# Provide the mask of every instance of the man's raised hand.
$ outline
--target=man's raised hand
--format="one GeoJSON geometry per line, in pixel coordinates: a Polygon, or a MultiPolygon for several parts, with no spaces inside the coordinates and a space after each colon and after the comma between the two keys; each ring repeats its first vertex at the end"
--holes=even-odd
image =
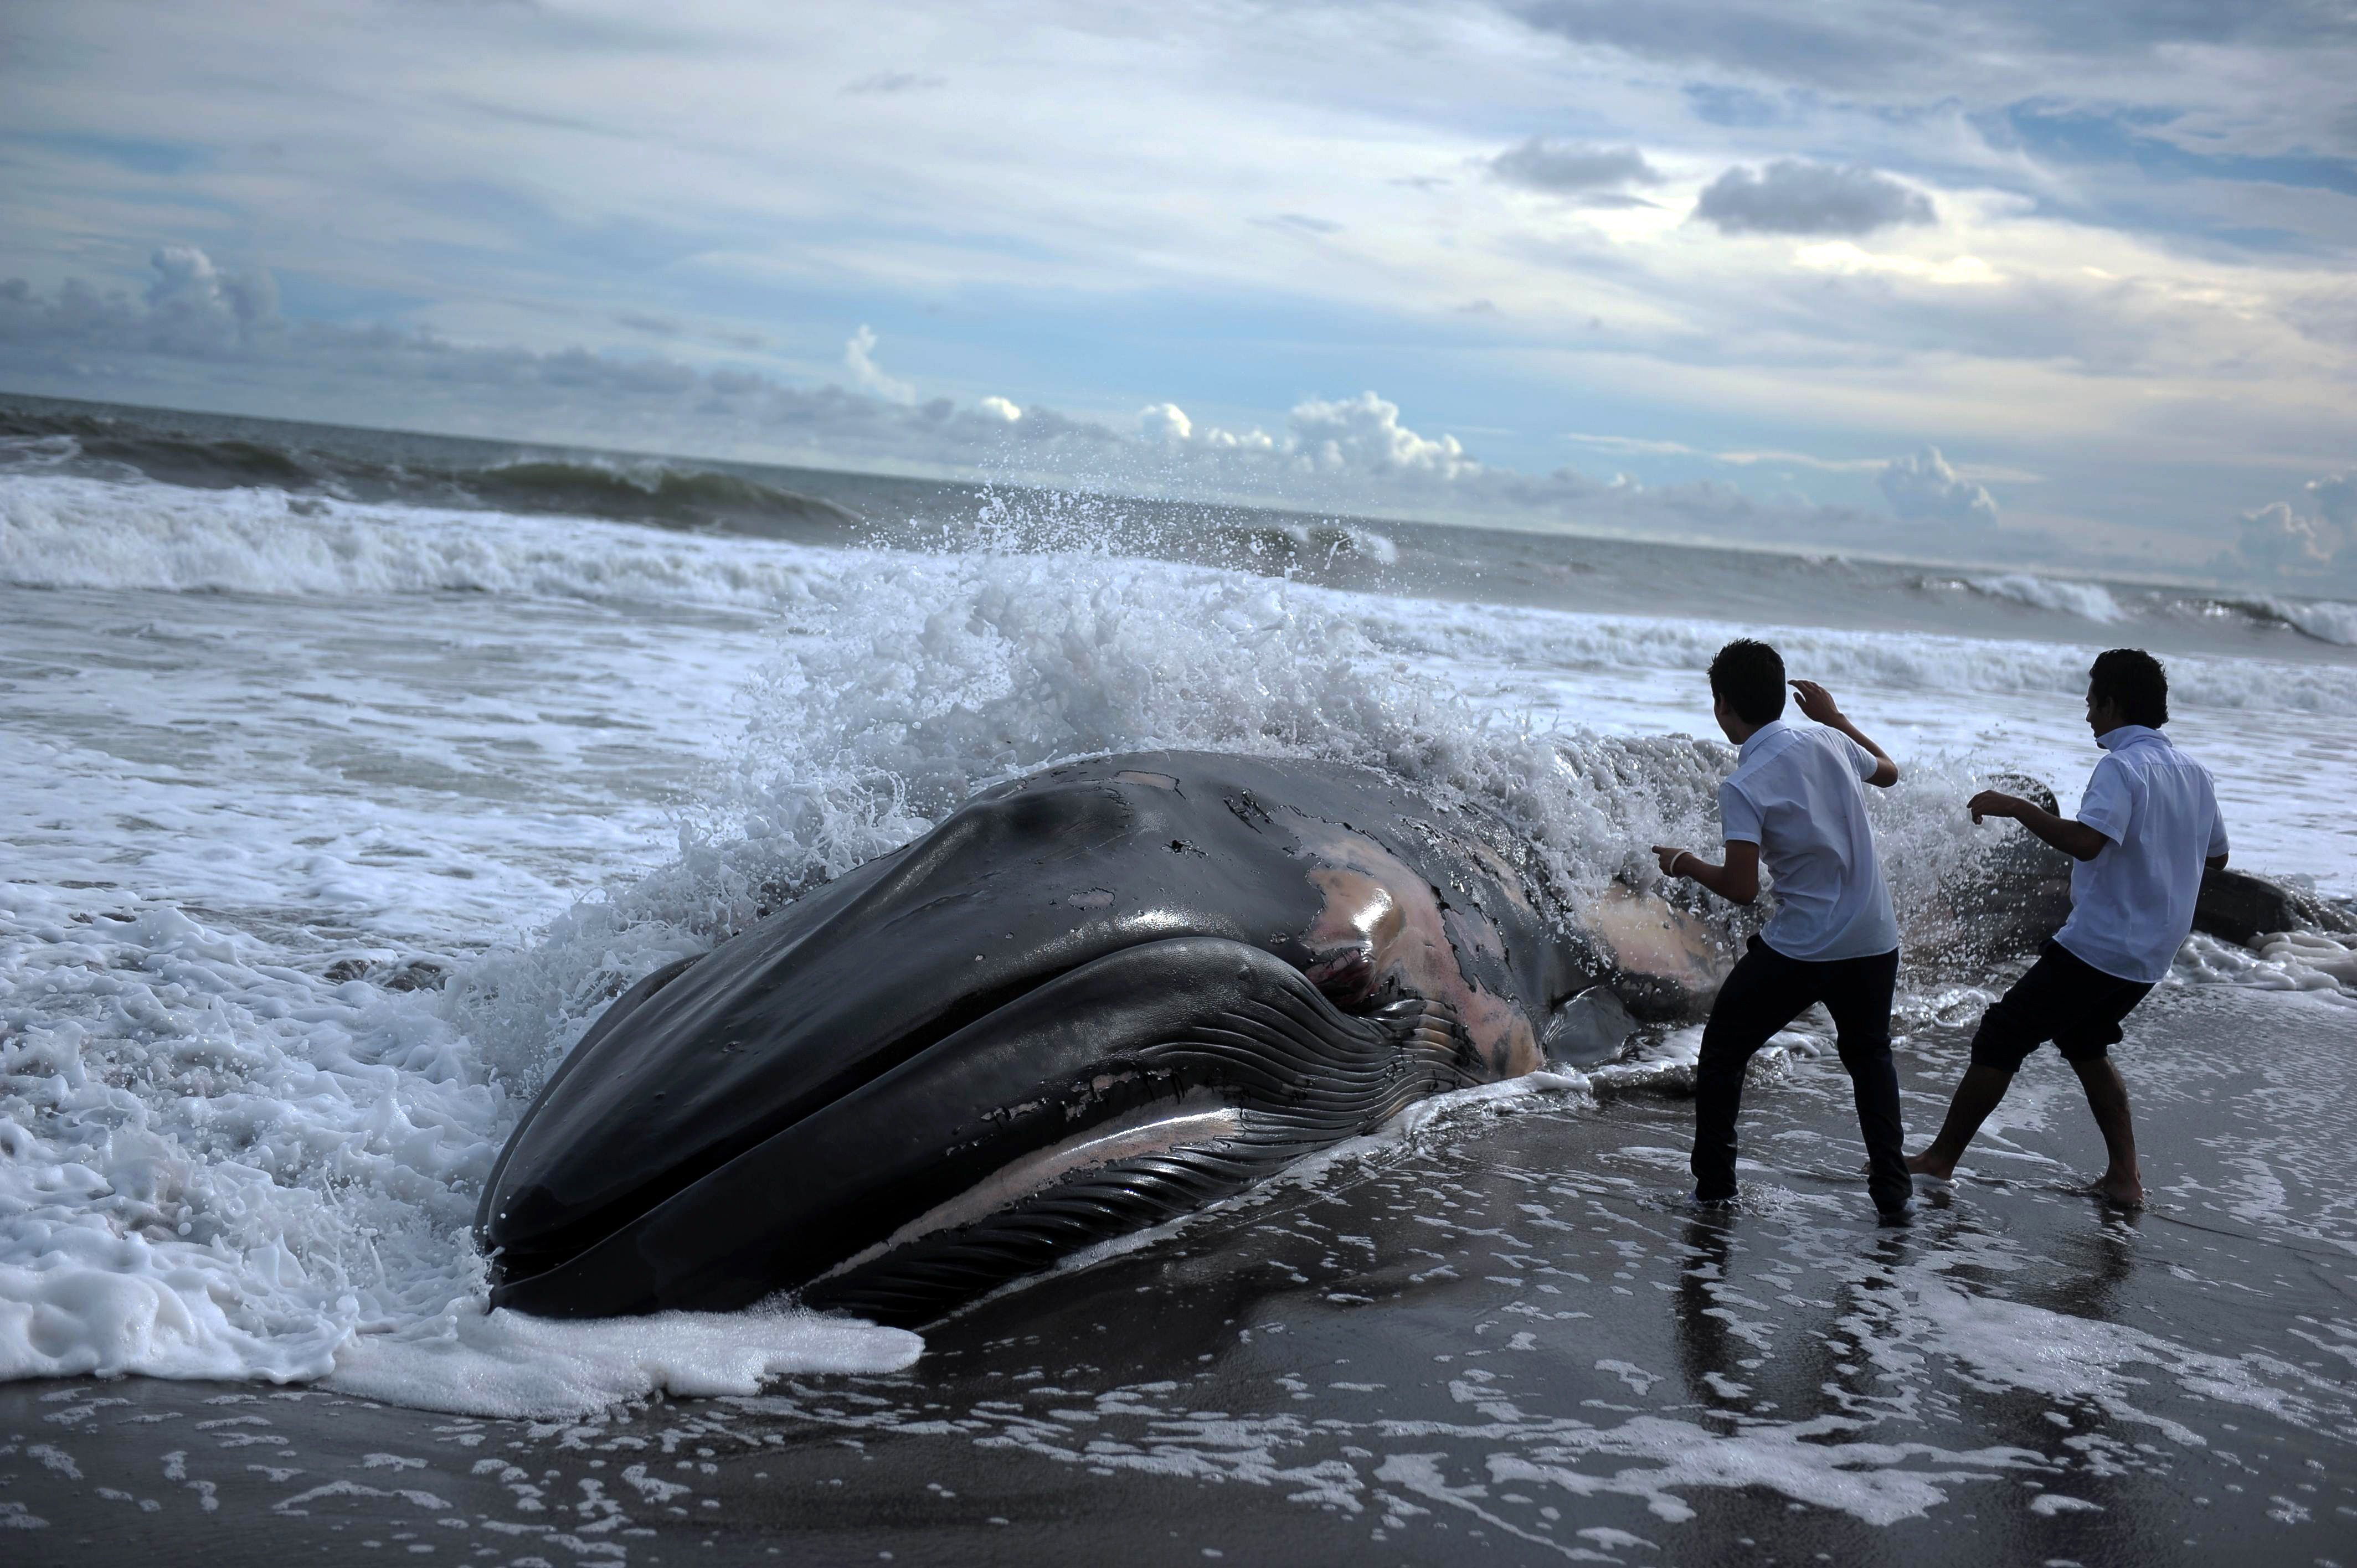
{"type": "Polygon", "coordinates": [[[1804,716],[1816,723],[1830,725],[1837,725],[1842,716],[1837,704],[1828,691],[1818,682],[1805,680],[1793,680],[1789,682],[1795,689],[1796,704],[1804,716]]]}

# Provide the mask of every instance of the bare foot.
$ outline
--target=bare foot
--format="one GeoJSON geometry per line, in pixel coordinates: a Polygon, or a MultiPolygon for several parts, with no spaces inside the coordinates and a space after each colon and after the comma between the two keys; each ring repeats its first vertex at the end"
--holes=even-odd
{"type": "Polygon", "coordinates": [[[1953,1162],[1943,1162],[1934,1158],[1928,1148],[1925,1152],[1907,1157],[1905,1163],[1910,1174],[1929,1176],[1936,1180],[1945,1181],[1953,1178],[1953,1162]]]}
{"type": "Polygon", "coordinates": [[[2135,1176],[2115,1176],[2108,1173],[2092,1185],[2089,1190],[2108,1203],[2129,1209],[2142,1209],[2146,1205],[2145,1193],[2139,1179],[2135,1176]]]}

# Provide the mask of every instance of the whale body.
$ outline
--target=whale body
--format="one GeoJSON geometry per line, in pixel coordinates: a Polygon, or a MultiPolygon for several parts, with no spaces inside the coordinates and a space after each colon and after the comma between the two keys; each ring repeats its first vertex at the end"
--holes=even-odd
{"type": "Polygon", "coordinates": [[[477,1219],[498,1305],[562,1317],[734,1308],[786,1290],[808,1306],[920,1323],[1080,1249],[1189,1211],[1386,1120],[1420,1097],[1617,1053],[1634,1002],[1707,961],[1695,932],[1660,905],[1601,907],[1579,918],[1553,893],[1522,837],[1485,808],[1437,801],[1377,770],[1327,763],[1161,751],[1056,768],[979,794],[920,839],[833,881],[703,955],[651,973],[608,1008],[540,1091],[491,1172],[477,1219]]]}

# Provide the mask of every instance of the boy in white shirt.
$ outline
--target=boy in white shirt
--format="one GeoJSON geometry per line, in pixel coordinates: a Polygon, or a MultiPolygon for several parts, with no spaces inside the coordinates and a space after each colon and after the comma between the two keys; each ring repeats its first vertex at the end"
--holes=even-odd
{"type": "Polygon", "coordinates": [[[1691,1160],[1696,1202],[1717,1205],[1736,1198],[1736,1120],[1745,1067],[1769,1038],[1813,1004],[1823,1002],[1835,1023],[1839,1056],[1849,1073],[1868,1163],[1870,1194],[1885,1223],[1905,1223],[1912,1206],[1888,1025],[1899,960],[1899,932],[1867,818],[1861,782],[1887,789],[1900,778],[1896,762],[1845,718],[1828,693],[1813,682],[1792,681],[1801,712],[1822,727],[1796,729],[1781,721],[1786,677],[1779,653],[1748,638],[1723,647],[1708,669],[1716,718],[1739,753],[1738,765],[1719,790],[1727,860],[1717,866],[1681,848],[1653,847],[1664,875],[1688,877],[1736,903],[1748,904],[1758,895],[1762,860],[1771,874],[1779,908],[1723,984],[1704,1035],[1696,1075],[1696,1139],[1691,1160]]]}
{"type": "Polygon", "coordinates": [[[2118,1205],[2142,1207],[2144,1197],[2126,1090],[2107,1051],[2123,1038],[2122,1022],[2162,978],[2190,929],[2204,866],[2223,868],[2229,850],[2211,775],[2159,733],[2168,719],[2166,675],[2158,661],[2141,650],[2111,650],[2093,661],[2086,700],[2087,722],[2104,755],[2095,766],[2074,821],[2066,821],[2025,800],[1995,790],[1982,791],[1966,803],[1975,823],[1989,816],[2012,817],[2039,838],[2073,856],[2072,913],[2029,972],[1986,1012],[1972,1044],[1971,1061],[1935,1142],[1907,1162],[1911,1171],[1946,1180],[1984,1119],[1999,1104],[2021,1062],[2050,1038],[2077,1074],[2106,1144],[2109,1165],[2093,1190],[2118,1205]]]}

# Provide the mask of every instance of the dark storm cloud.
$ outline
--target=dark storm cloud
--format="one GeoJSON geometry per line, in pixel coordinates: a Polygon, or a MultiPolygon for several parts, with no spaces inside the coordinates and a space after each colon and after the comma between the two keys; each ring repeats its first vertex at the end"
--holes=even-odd
{"type": "Polygon", "coordinates": [[[1615,148],[1552,141],[1534,136],[1490,159],[1487,166],[1493,177],[1527,188],[1556,195],[1585,194],[1624,185],[1658,183],[1662,177],[1633,145],[1615,148]]]}
{"type": "Polygon", "coordinates": [[[1694,215],[1729,233],[1745,232],[1803,235],[1860,235],[1886,226],[1932,222],[1936,214],[1928,198],[1862,165],[1842,167],[1781,159],[1759,173],[1744,166],[1732,167],[1702,192],[1694,215]]]}

